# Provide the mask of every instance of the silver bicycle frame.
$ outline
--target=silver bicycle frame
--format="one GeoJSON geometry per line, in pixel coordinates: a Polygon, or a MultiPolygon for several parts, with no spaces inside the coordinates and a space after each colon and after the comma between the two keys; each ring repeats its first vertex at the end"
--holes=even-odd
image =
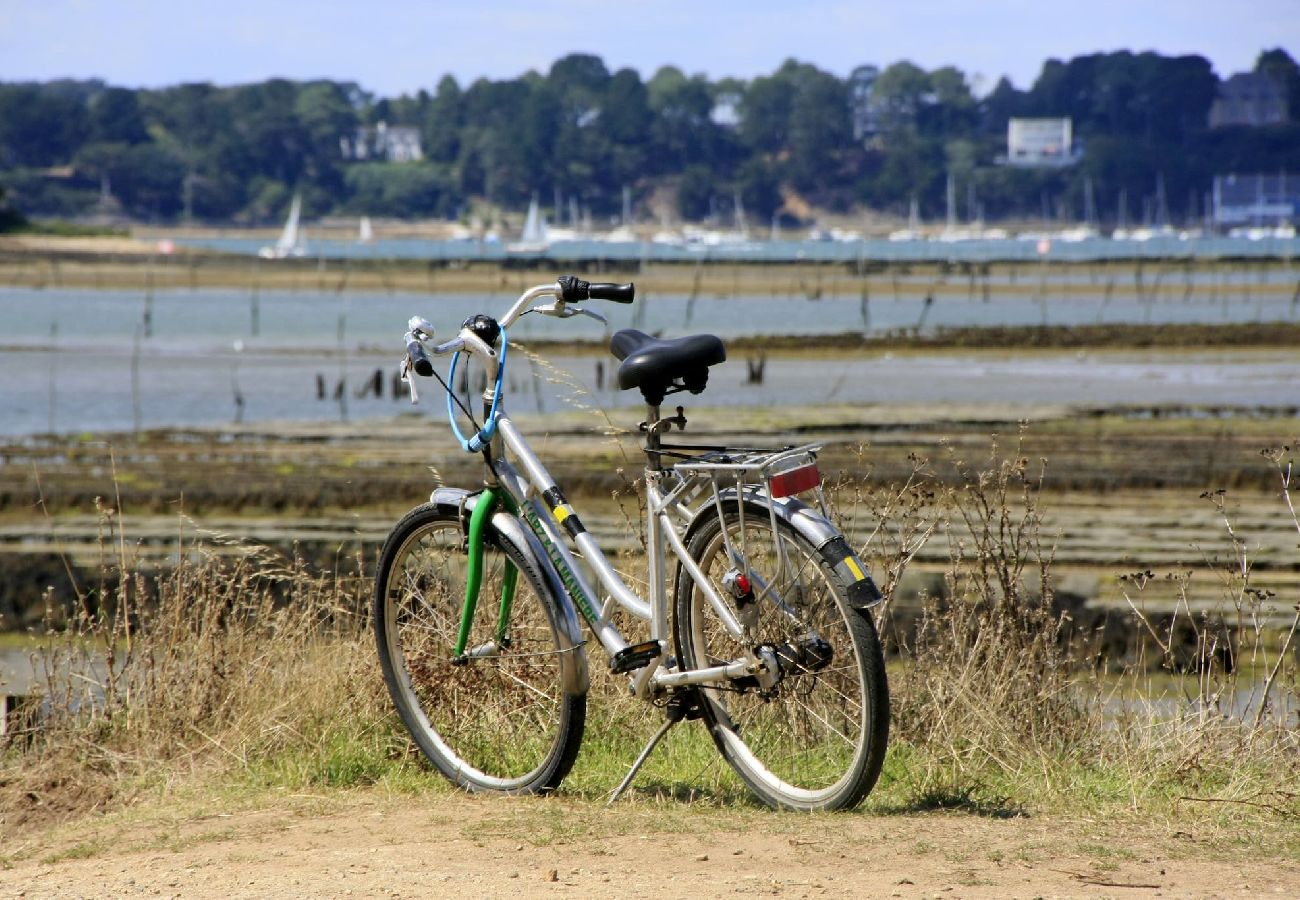
{"type": "MultiPolygon", "coordinates": [[[[669,620],[667,553],[674,555],[718,615],[725,628],[738,640],[743,635],[741,626],[705,574],[687,552],[680,529],[694,519],[695,511],[684,500],[703,488],[702,477],[683,479],[670,470],[646,469],[646,529],[648,602],[629,588],[563,496],[556,483],[507,414],[499,410],[491,464],[500,485],[514,497],[529,525],[543,534],[552,561],[599,642],[611,658],[630,646],[611,620],[617,606],[649,624],[649,638],[660,643],[660,664],[669,642],[669,620]],[[560,532],[561,523],[572,520],[579,523],[566,529],[584,564],[604,590],[604,599],[597,603],[597,593],[560,532]],[[548,497],[558,497],[562,502],[551,508],[543,501],[548,497]],[[523,474],[499,451],[507,449],[523,474]]],[[[633,685],[638,694],[658,688],[715,683],[753,673],[758,660],[746,657],[724,666],[684,672],[662,672],[659,665],[647,665],[633,685]]]]}
{"type": "MultiPolygon", "coordinates": [[[[716,684],[742,676],[768,674],[775,662],[755,650],[729,663],[700,670],[678,671],[664,667],[670,628],[666,563],[670,552],[706,598],[725,629],[738,641],[743,638],[743,627],[687,550],[682,530],[698,515],[690,501],[719,503],[714,471],[738,466],[701,464],[680,471],[647,465],[645,472],[646,495],[647,601],[629,588],[584,526],[554,480],[505,411],[503,399],[498,399],[496,424],[489,451],[492,477],[517,502],[521,516],[538,536],[556,573],[600,644],[612,658],[631,646],[611,621],[617,606],[649,624],[650,640],[658,643],[659,655],[635,674],[632,690],[642,698],[657,690],[696,684],[716,684]],[[561,531],[562,525],[583,561],[581,566],[561,531]],[[593,584],[588,571],[604,590],[604,600],[593,584]]],[[[464,350],[484,365],[488,387],[482,399],[492,402],[501,355],[466,327],[456,337],[432,349],[435,356],[464,350]]],[[[598,314],[562,302],[559,284],[536,287],[523,294],[498,323],[506,329],[540,297],[556,297],[552,306],[534,308],[540,312],[565,318],[579,313],[603,320],[598,314]]],[[[777,515],[798,527],[799,511],[768,499],[774,535],[777,515]]],[[[428,338],[432,330],[424,320],[413,317],[407,340],[428,338]]],[[[810,449],[806,447],[768,456],[761,468],[773,466],[810,449]]],[[[745,551],[734,548],[723,530],[729,557],[736,561],[745,551]]],[[[653,407],[649,427],[653,442],[659,408],[653,407]]],[[[416,400],[407,357],[403,370],[416,400]]],[[[745,489],[742,481],[736,496],[743,500],[745,489]]],[[[771,587],[758,585],[766,596],[771,587]]],[[[822,536],[815,524],[813,538],[822,536]]],[[[778,555],[785,551],[777,539],[778,555]]],[[[753,472],[754,465],[739,467],[753,472]]]]}

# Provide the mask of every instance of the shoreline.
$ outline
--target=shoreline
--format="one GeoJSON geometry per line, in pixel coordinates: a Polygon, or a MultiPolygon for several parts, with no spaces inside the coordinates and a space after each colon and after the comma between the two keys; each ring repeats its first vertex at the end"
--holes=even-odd
{"type": "Polygon", "coordinates": [[[1103,292],[1146,300],[1185,299],[1196,292],[1231,290],[1232,285],[1192,284],[1197,276],[1230,274],[1255,281],[1240,286],[1247,296],[1273,295],[1300,299],[1300,276],[1296,259],[1287,256],[1200,258],[1158,257],[1075,260],[1057,258],[968,260],[944,257],[920,259],[807,259],[792,261],[700,257],[678,261],[647,258],[556,260],[545,257],[441,259],[381,257],[306,257],[276,260],[183,246],[160,252],[160,242],[126,237],[59,237],[32,235],[0,235],[0,284],[16,287],[162,290],[216,288],[311,291],[330,293],[374,291],[427,293],[459,292],[515,295],[562,270],[582,273],[590,280],[635,281],[641,291],[699,296],[784,296],[807,300],[923,299],[937,291],[968,293],[973,299],[993,287],[1001,294],[1041,297],[1046,286],[1054,296],[1103,292]],[[1086,276],[1087,283],[1049,283],[1045,279],[1063,272],[1086,276]],[[1271,282],[1267,276],[1279,273],[1284,277],[1271,282]]]}

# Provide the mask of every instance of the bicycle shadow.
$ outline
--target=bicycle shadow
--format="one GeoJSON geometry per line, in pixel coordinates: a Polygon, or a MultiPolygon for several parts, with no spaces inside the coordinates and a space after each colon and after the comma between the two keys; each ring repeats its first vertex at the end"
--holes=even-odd
{"type": "MultiPolygon", "coordinates": [[[[932,812],[957,812],[990,819],[1005,820],[1031,817],[1026,807],[1006,796],[981,796],[975,786],[931,788],[906,800],[873,802],[869,797],[857,812],[872,817],[904,816],[932,812]]],[[[721,809],[738,808],[765,810],[770,809],[745,788],[727,789],[705,788],[677,782],[647,780],[644,784],[631,786],[623,796],[640,802],[700,805],[721,809]]]]}
{"type": "Polygon", "coordinates": [[[1001,820],[1031,817],[1029,811],[1021,804],[1005,796],[981,797],[974,786],[944,786],[928,789],[905,801],[873,805],[868,801],[868,813],[882,815],[905,815],[932,812],[962,812],[981,817],[1001,820]]]}
{"type": "Polygon", "coordinates": [[[741,787],[734,789],[718,789],[696,786],[686,783],[651,780],[647,779],[644,783],[629,787],[622,796],[641,802],[700,805],[721,809],[737,807],[756,809],[768,808],[755,798],[748,790],[741,787]]]}

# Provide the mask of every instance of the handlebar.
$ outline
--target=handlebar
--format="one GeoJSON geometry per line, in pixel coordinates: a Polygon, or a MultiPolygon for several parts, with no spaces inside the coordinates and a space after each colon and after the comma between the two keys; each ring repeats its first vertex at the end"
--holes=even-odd
{"type": "Polygon", "coordinates": [[[413,333],[408,331],[405,336],[407,351],[411,366],[417,374],[426,377],[431,376],[434,371],[432,363],[424,347],[413,333]]]}
{"type": "Polygon", "coordinates": [[[635,287],[633,283],[622,284],[606,283],[589,283],[570,275],[559,277],[557,284],[559,290],[558,299],[567,302],[579,301],[589,299],[601,299],[626,304],[632,303],[635,295],[635,287]]]}
{"type": "MultiPolygon", "coordinates": [[[[591,283],[571,275],[565,275],[550,284],[536,286],[524,292],[506,313],[495,322],[484,316],[467,319],[456,337],[431,348],[426,348],[424,342],[433,337],[433,326],[418,316],[411,318],[405,338],[407,352],[402,371],[412,392],[412,403],[417,400],[414,382],[405,376],[411,371],[426,377],[435,374],[429,354],[440,355],[466,350],[478,356],[493,358],[495,354],[489,342],[495,341],[495,333],[485,341],[471,326],[471,321],[477,318],[499,327],[502,332],[528,311],[565,318],[581,313],[604,322],[603,316],[579,307],[569,307],[565,304],[590,299],[606,300],[626,304],[632,303],[635,296],[635,284],[591,283]],[[547,305],[532,305],[544,297],[554,297],[554,302],[547,305]]],[[[495,370],[498,361],[491,359],[491,367],[495,370]]]]}

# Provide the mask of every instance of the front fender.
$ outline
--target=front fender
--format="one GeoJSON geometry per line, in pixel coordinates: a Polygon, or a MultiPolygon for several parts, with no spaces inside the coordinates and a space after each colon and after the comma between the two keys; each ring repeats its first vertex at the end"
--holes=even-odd
{"type": "MultiPolygon", "coordinates": [[[[533,565],[546,584],[555,603],[545,605],[559,642],[561,675],[564,691],[569,694],[585,694],[591,684],[580,622],[569,596],[537,537],[515,516],[502,508],[493,514],[490,525],[500,540],[508,543],[533,565]]],[[[458,488],[440,487],[430,495],[430,502],[443,511],[456,513],[462,521],[462,527],[467,527],[469,514],[482,494],[458,488]]]]}

